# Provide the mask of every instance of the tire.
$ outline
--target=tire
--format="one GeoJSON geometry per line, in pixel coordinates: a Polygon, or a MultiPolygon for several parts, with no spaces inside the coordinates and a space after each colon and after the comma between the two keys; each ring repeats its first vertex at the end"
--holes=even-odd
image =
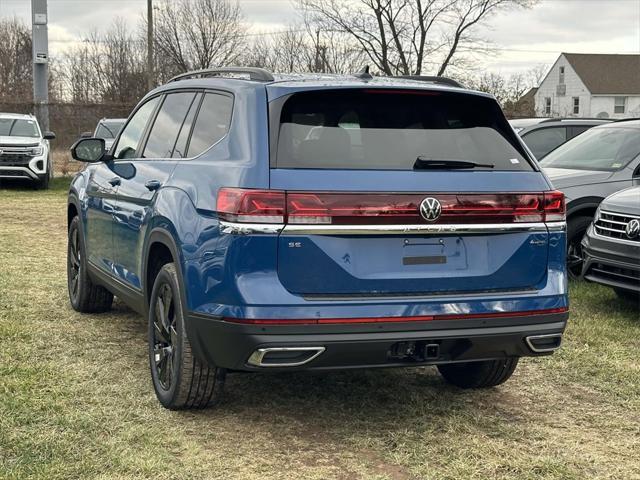
{"type": "Polygon", "coordinates": [[[593,217],[583,216],[569,218],[567,229],[567,270],[570,278],[575,279],[580,279],[582,272],[582,267],[584,262],[581,241],[593,219],[593,217]]]}
{"type": "Polygon", "coordinates": [[[614,288],[616,295],[622,300],[628,302],[633,305],[638,309],[640,309],[640,293],[628,290],[618,288],[614,288]]]}
{"type": "Polygon", "coordinates": [[[76,216],[71,221],[68,232],[67,265],[67,279],[69,296],[72,307],[77,311],[85,313],[93,313],[104,312],[110,310],[113,300],[113,294],[103,287],[93,284],[88,274],[84,240],[78,216],[76,216]]]}
{"type": "Polygon", "coordinates": [[[45,175],[34,182],[34,188],[37,190],[47,190],[49,187],[50,179],[48,171],[47,173],[43,174],[45,175]]]}
{"type": "Polygon", "coordinates": [[[155,279],[150,301],[148,327],[149,359],[152,382],[157,398],[164,407],[172,410],[205,408],[217,404],[221,398],[227,371],[205,363],[194,356],[185,328],[183,305],[177,272],[174,263],[168,263],[161,268],[155,279]]]}
{"type": "Polygon", "coordinates": [[[505,359],[484,361],[460,363],[438,365],[438,370],[447,382],[464,389],[493,387],[502,384],[511,377],[518,363],[519,357],[510,357],[505,359]]]}

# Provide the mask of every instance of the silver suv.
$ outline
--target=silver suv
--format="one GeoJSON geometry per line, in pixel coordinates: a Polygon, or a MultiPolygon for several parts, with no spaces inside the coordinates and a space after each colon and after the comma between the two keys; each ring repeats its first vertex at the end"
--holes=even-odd
{"type": "Polygon", "coordinates": [[[598,207],[604,198],[618,191],[636,185],[640,185],[640,120],[630,120],[611,123],[592,128],[549,153],[540,163],[555,187],[563,192],[566,198],[568,227],[567,234],[569,271],[570,275],[577,278],[581,275],[583,259],[581,240],[590,224],[598,207]]]}
{"type": "Polygon", "coordinates": [[[53,172],[49,141],[55,138],[55,134],[51,132],[42,133],[37,120],[34,116],[14,113],[0,113],[0,179],[11,179],[30,180],[36,187],[44,189],[48,188],[53,172]]]}

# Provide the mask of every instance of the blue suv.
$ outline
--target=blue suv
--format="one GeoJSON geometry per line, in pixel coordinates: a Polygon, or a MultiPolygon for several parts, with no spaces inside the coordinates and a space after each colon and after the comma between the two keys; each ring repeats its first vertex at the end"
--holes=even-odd
{"type": "Polygon", "coordinates": [[[159,402],[171,409],[207,407],[219,401],[226,373],[435,365],[447,381],[462,388],[491,387],[511,377],[520,357],[550,354],[560,346],[568,315],[564,197],[552,186],[506,120],[494,98],[438,77],[389,78],[360,73],[352,76],[276,75],[257,68],[227,68],[187,73],[152,91],[137,106],[108,153],[101,138],[81,139],[71,148],[74,159],[89,163],[72,181],[68,198],[68,285],[72,308],[85,313],[109,310],[115,295],[148,319],[148,344],[151,375],[159,402]]]}

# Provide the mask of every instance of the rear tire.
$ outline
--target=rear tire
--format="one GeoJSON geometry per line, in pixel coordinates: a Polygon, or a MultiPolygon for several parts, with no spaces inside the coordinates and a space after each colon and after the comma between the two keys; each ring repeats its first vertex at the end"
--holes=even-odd
{"type": "Polygon", "coordinates": [[[584,216],[580,216],[569,219],[567,226],[567,270],[570,278],[577,279],[581,277],[584,260],[582,249],[581,241],[593,219],[592,217],[584,216]]]}
{"type": "Polygon", "coordinates": [[[103,287],[93,284],[88,274],[84,240],[78,216],[75,216],[71,221],[68,232],[67,269],[68,291],[71,304],[74,310],[84,313],[93,313],[104,312],[110,310],[113,300],[113,294],[103,287]]]}
{"type": "Polygon", "coordinates": [[[221,399],[227,370],[206,364],[194,356],[186,332],[183,311],[183,306],[176,267],[173,263],[168,263],[161,268],[155,279],[150,301],[148,329],[149,358],[152,381],[157,398],[164,407],[172,410],[205,408],[217,404],[221,399]]]}
{"type": "Polygon", "coordinates": [[[508,380],[514,372],[519,360],[519,357],[510,357],[505,359],[484,361],[460,363],[438,365],[438,369],[440,373],[448,383],[452,384],[464,389],[477,388],[486,388],[496,386],[501,384],[508,380]]]}

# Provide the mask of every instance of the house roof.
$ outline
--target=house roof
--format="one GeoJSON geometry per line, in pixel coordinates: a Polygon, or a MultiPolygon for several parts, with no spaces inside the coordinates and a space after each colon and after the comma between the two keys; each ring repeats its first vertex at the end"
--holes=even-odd
{"type": "Polygon", "coordinates": [[[562,53],[592,94],[635,94],[640,95],[640,54],[586,54],[562,53]]]}

